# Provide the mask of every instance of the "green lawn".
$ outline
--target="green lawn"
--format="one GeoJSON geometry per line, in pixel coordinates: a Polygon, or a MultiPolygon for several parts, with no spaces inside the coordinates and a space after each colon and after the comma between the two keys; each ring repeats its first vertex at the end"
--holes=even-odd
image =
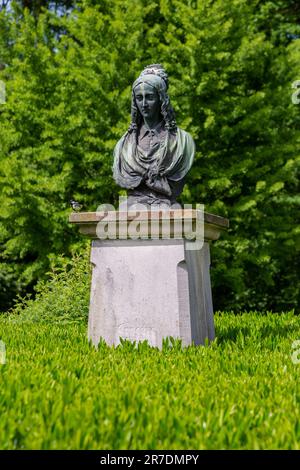
{"type": "Polygon", "coordinates": [[[181,350],[176,341],[172,348],[165,346],[162,352],[143,344],[136,348],[127,343],[117,348],[110,348],[102,344],[98,351],[87,342],[85,323],[41,323],[0,320],[0,339],[6,343],[6,365],[0,365],[0,449],[300,449],[300,364],[294,364],[291,358],[293,341],[300,339],[300,319],[291,313],[287,314],[262,316],[254,312],[241,315],[224,314],[216,316],[217,340],[208,347],[191,347],[181,350]]]}

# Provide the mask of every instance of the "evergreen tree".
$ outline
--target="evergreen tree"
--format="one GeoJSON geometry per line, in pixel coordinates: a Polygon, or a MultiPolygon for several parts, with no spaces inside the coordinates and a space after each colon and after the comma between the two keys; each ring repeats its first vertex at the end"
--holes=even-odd
{"type": "Polygon", "coordinates": [[[286,33],[297,35],[300,30],[292,7],[288,15],[282,9],[283,2],[233,0],[151,0],[85,1],[77,2],[72,11],[64,16],[49,8],[34,16],[28,9],[22,10],[22,21],[18,9],[0,13],[0,61],[9,65],[0,74],[7,88],[7,103],[0,106],[0,294],[0,310],[6,308],[16,294],[30,288],[47,270],[51,258],[61,253],[69,253],[81,240],[77,230],[68,224],[69,198],[74,198],[83,203],[86,210],[94,210],[104,201],[116,204],[121,191],[112,180],[112,153],[114,146],[129,124],[131,85],[143,67],[150,63],[162,63],[170,75],[170,95],[176,112],[178,125],[191,133],[196,141],[197,153],[181,202],[204,202],[206,210],[230,218],[230,231],[212,246],[212,277],[215,308],[248,309],[286,309],[296,306],[298,295],[296,255],[299,244],[299,229],[295,222],[299,199],[297,191],[299,156],[299,107],[292,103],[292,83],[300,77],[299,40],[288,37],[286,33]]]}

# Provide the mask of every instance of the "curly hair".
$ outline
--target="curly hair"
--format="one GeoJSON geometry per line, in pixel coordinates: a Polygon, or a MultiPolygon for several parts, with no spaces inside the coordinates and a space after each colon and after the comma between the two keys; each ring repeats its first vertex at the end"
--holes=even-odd
{"type": "Polygon", "coordinates": [[[177,127],[175,118],[175,114],[172,106],[167,92],[168,86],[168,77],[166,72],[163,67],[159,64],[152,64],[145,67],[136,81],[134,82],[132,90],[131,107],[131,122],[130,126],[128,130],[129,133],[136,132],[142,123],[143,119],[138,109],[136,102],[134,89],[139,83],[139,81],[142,81],[144,75],[155,75],[159,77],[162,82],[162,86],[156,87],[152,84],[150,85],[155,88],[158,93],[160,101],[161,107],[160,111],[165,122],[165,126],[168,131],[172,132],[176,131],[177,127]]]}

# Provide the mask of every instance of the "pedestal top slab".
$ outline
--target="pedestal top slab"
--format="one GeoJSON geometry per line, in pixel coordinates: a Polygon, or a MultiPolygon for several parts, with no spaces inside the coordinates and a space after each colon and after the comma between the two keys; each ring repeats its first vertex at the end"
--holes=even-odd
{"type": "Polygon", "coordinates": [[[171,238],[185,238],[186,233],[182,237],[182,232],[177,228],[182,226],[189,227],[191,233],[195,228],[196,224],[203,226],[203,233],[206,241],[215,240],[219,238],[221,232],[227,230],[229,226],[229,220],[223,217],[196,209],[157,210],[156,211],[136,210],[137,209],[126,211],[76,212],[70,214],[69,218],[69,222],[79,226],[80,233],[95,239],[100,238],[97,234],[97,227],[101,224],[106,224],[109,226],[116,225],[117,229],[117,233],[133,223],[140,223],[143,234],[151,227],[156,225],[158,229],[155,238],[166,238],[161,235],[161,229],[169,223],[171,232],[171,238]]]}

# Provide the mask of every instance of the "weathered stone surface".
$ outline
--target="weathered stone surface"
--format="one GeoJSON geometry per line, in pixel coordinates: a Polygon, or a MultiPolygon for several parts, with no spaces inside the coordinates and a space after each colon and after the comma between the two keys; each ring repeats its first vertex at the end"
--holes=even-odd
{"type": "Polygon", "coordinates": [[[138,239],[130,239],[130,224],[136,220],[136,215],[129,212],[83,213],[71,213],[70,222],[79,226],[81,232],[92,239],[91,260],[93,267],[88,334],[96,346],[102,337],[109,345],[117,345],[121,338],[137,341],[147,340],[152,346],[161,347],[163,338],[169,336],[182,339],[183,345],[202,344],[214,338],[213,307],[210,280],[210,251],[209,242],[218,239],[220,233],[228,227],[228,220],[218,216],[191,209],[167,211],[139,211],[140,231],[138,239]],[[116,239],[97,239],[99,224],[105,220],[112,234],[116,226],[116,239]],[[190,237],[196,226],[202,228],[202,238],[194,240],[190,237]],[[170,221],[171,235],[168,239],[164,239],[164,228],[170,221]],[[179,229],[185,227],[183,222],[187,222],[188,229],[184,233],[179,229]],[[153,234],[150,230],[154,221],[157,231],[153,234]]]}
{"type": "Polygon", "coordinates": [[[94,240],[92,244],[91,259],[93,269],[89,323],[89,337],[96,346],[101,337],[110,345],[119,344],[120,338],[138,341],[146,340],[153,346],[161,347],[163,338],[170,336],[181,339],[183,345],[196,344],[204,344],[207,337],[211,341],[214,337],[213,313],[209,275],[209,246],[206,242],[201,250],[185,250],[186,240],[94,240]]]}
{"type": "MultiPolygon", "coordinates": [[[[223,230],[227,230],[229,223],[228,219],[212,214],[205,212],[198,211],[195,209],[178,209],[180,210],[162,211],[142,211],[138,212],[138,219],[145,222],[144,227],[146,234],[150,233],[151,223],[159,222],[160,227],[169,221],[171,225],[171,234],[172,238],[182,238],[182,232],[176,234],[176,228],[179,223],[190,225],[192,230],[194,230],[199,213],[204,224],[204,237],[206,241],[217,240],[223,230]],[[149,225],[145,224],[148,220],[149,225]]],[[[70,222],[79,226],[80,233],[91,238],[97,238],[97,224],[105,219],[107,221],[116,222],[117,228],[117,235],[118,237],[120,225],[124,230],[124,225],[128,226],[131,222],[135,220],[137,216],[135,211],[131,212],[106,211],[108,212],[93,212],[71,213],[69,219],[70,222]]],[[[161,228],[158,234],[157,238],[161,238],[161,228]]]]}

